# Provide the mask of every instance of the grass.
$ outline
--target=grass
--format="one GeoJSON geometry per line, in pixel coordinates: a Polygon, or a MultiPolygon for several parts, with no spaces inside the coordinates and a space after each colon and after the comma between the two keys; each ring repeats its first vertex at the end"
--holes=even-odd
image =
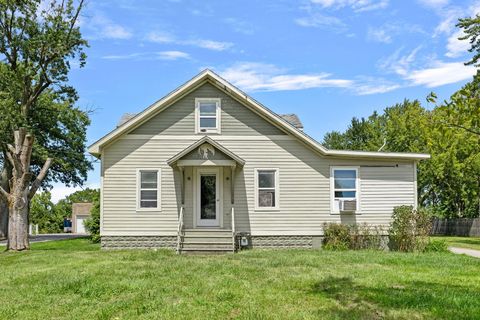
{"type": "Polygon", "coordinates": [[[446,241],[448,246],[463,248],[480,250],[480,237],[460,237],[440,236],[436,236],[431,239],[442,240],[446,241]]]}
{"type": "Polygon", "coordinates": [[[0,253],[0,266],[2,277],[0,281],[0,319],[264,319],[452,319],[477,319],[480,312],[480,259],[446,253],[411,254],[368,251],[335,252],[310,250],[263,251],[256,250],[221,256],[178,256],[169,251],[100,251],[98,245],[91,244],[85,239],[71,240],[33,244],[31,252],[13,253],[0,253]]]}

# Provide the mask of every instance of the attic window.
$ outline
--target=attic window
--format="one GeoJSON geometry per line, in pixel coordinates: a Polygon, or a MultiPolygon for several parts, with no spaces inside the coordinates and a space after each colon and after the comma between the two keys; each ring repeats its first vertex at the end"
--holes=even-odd
{"type": "Polygon", "coordinates": [[[197,98],[195,101],[196,129],[196,133],[220,133],[220,99],[216,98],[197,98]]]}

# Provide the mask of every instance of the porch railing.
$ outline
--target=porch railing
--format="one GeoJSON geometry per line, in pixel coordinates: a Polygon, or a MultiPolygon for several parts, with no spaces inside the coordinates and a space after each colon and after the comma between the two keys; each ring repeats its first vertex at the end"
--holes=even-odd
{"type": "Polygon", "coordinates": [[[236,244],[236,236],[235,219],[235,210],[233,206],[232,205],[231,212],[231,217],[232,221],[231,222],[232,232],[232,236],[233,252],[235,252],[236,244]]]}
{"type": "Polygon", "coordinates": [[[178,255],[180,253],[181,249],[183,233],[184,223],[184,207],[182,206],[180,210],[179,221],[178,225],[177,238],[177,248],[176,250],[178,255]]]}

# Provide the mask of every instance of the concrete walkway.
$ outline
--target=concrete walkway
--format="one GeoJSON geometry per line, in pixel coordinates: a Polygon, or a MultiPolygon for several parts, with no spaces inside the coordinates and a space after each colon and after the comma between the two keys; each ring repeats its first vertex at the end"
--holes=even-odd
{"type": "Polygon", "coordinates": [[[463,254],[474,257],[479,258],[480,258],[480,250],[468,249],[464,248],[452,247],[447,248],[453,253],[458,254],[463,254]]]}
{"type": "MultiPolygon", "coordinates": [[[[86,234],[77,234],[65,233],[61,233],[59,234],[43,234],[32,236],[31,235],[29,239],[31,243],[39,242],[43,242],[60,240],[73,239],[78,238],[85,237],[88,235],[86,234]]],[[[0,246],[5,246],[7,242],[6,240],[2,240],[1,242],[0,240],[0,246]]]]}

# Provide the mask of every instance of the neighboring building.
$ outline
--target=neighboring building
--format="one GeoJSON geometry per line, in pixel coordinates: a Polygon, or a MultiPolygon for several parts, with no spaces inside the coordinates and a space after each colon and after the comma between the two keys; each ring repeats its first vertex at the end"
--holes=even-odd
{"type": "Polygon", "coordinates": [[[71,220],[72,226],[72,233],[76,233],[80,234],[87,233],[84,223],[86,219],[88,219],[90,215],[90,211],[93,205],[92,203],[72,203],[72,216],[71,220]]]}
{"type": "Polygon", "coordinates": [[[323,222],[362,223],[385,225],[390,224],[393,207],[401,205],[416,205],[416,162],[429,157],[425,154],[348,151],[329,150],[303,132],[303,127],[297,116],[276,114],[211,71],[206,69],[198,75],[139,114],[127,116],[118,127],[90,146],[89,152],[101,160],[101,232],[103,248],[130,248],[163,247],[176,248],[180,251],[233,251],[243,237],[242,245],[254,247],[315,247],[320,245],[323,222]]]}

